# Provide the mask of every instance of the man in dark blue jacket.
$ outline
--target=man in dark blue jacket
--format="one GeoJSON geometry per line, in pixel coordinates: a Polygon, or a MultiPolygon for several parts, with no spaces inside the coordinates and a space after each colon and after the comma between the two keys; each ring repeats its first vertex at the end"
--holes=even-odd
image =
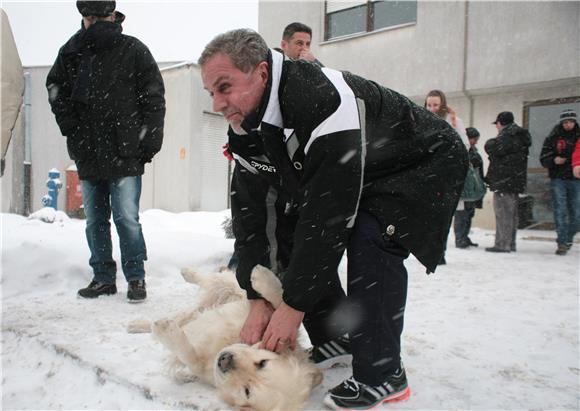
{"type": "Polygon", "coordinates": [[[77,1],[77,7],[83,18],[81,29],[62,46],[46,81],[51,106],[62,134],[66,137],[69,156],[75,161],[82,186],[84,209],[87,220],[86,234],[91,254],[89,262],[93,270],[94,278],[88,286],[78,291],[79,297],[92,298],[116,293],[116,264],[112,256],[112,245],[109,219],[112,213],[120,240],[122,267],[128,286],[127,298],[131,302],[143,301],[146,297],[144,260],[148,259],[138,213],[144,164],[151,161],[162,145],[165,109],[164,84],[157,65],[147,47],[137,39],[123,34],[121,25],[124,15],[115,12],[116,1],[77,1]]]}
{"type": "Polygon", "coordinates": [[[251,345],[261,340],[263,347],[277,352],[295,347],[297,331],[302,321],[313,344],[312,359],[325,364],[345,354],[352,353],[353,376],[330,391],[325,400],[326,405],[338,409],[369,409],[381,403],[409,396],[409,390],[400,355],[400,343],[407,292],[407,272],[403,263],[411,251],[426,267],[428,272],[434,271],[443,252],[453,214],[463,187],[468,163],[467,152],[454,130],[445,122],[398,93],[355,75],[322,67],[306,61],[287,60],[282,53],[268,49],[263,39],[252,30],[240,29],[219,35],[207,45],[199,60],[204,86],[213,98],[213,110],[222,113],[230,124],[229,146],[236,161],[232,185],[232,209],[235,244],[239,259],[236,275],[250,302],[250,313],[241,332],[242,341],[251,345]],[[274,311],[252,287],[249,274],[256,264],[266,265],[279,274],[284,288],[283,303],[274,311]],[[348,258],[348,298],[344,293],[336,271],[346,248],[348,258]]]}

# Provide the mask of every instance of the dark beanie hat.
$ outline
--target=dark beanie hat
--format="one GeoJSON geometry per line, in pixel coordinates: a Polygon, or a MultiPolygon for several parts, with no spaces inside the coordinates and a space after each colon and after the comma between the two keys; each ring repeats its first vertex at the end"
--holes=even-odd
{"type": "Polygon", "coordinates": [[[89,0],[87,1],[76,1],[77,8],[83,17],[90,16],[102,17],[106,17],[112,14],[116,7],[116,1],[100,0],[89,0]]]}
{"type": "Polygon", "coordinates": [[[560,116],[560,122],[562,122],[566,120],[570,120],[577,121],[577,117],[576,112],[572,109],[567,109],[563,111],[560,116]]]}
{"type": "Polygon", "coordinates": [[[467,129],[466,127],[466,133],[468,138],[478,138],[480,137],[480,133],[479,132],[476,128],[472,127],[468,127],[467,129]]]}
{"type": "Polygon", "coordinates": [[[513,113],[508,111],[503,111],[505,112],[501,112],[498,114],[496,119],[492,124],[500,123],[500,125],[504,126],[510,124],[514,122],[514,117],[513,113]]]}

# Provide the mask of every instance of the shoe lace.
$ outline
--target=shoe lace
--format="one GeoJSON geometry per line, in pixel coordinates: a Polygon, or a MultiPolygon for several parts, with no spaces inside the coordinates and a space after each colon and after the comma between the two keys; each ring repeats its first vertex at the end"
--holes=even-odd
{"type": "Polygon", "coordinates": [[[355,380],[354,377],[351,377],[343,381],[343,386],[347,389],[358,392],[360,388],[360,383],[355,380]]]}

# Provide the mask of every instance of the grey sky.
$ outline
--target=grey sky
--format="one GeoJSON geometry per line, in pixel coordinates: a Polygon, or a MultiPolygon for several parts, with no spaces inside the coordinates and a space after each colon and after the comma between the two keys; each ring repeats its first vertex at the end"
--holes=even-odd
{"type": "MultiPolygon", "coordinates": [[[[117,9],[128,16],[123,24],[125,34],[132,35],[143,41],[150,49],[157,61],[162,62],[185,61],[196,61],[203,48],[215,35],[230,29],[244,27],[257,29],[258,13],[258,0],[219,0],[207,1],[193,0],[171,1],[155,1],[117,0],[117,9]]],[[[23,66],[52,65],[59,49],[80,27],[81,17],[76,8],[74,0],[62,1],[48,1],[1,0],[0,4],[8,15],[23,66]]]]}

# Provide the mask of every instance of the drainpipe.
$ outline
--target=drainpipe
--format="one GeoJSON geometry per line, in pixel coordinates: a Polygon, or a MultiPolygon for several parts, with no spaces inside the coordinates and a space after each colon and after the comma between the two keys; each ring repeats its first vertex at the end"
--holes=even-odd
{"type": "Polygon", "coordinates": [[[32,212],[31,204],[31,119],[32,121],[31,112],[31,76],[29,72],[25,72],[24,75],[25,86],[24,97],[24,164],[23,162],[24,170],[24,183],[23,214],[27,216],[32,212]]]}
{"type": "Polygon", "coordinates": [[[469,111],[468,126],[473,126],[474,108],[473,98],[467,89],[467,80],[468,58],[469,22],[469,0],[465,0],[464,27],[464,32],[463,55],[462,85],[462,92],[469,102],[469,111]]]}

